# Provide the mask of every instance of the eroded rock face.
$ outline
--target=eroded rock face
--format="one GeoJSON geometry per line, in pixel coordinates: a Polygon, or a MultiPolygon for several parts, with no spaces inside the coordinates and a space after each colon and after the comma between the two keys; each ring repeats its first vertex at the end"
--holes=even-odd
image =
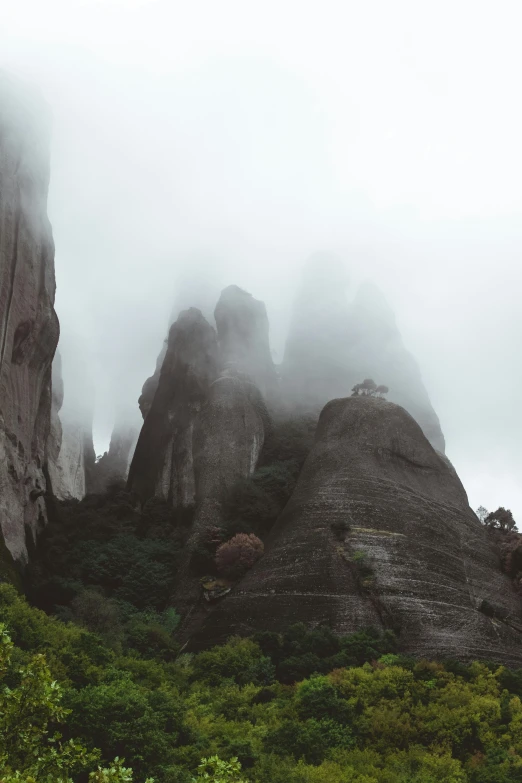
{"type": "Polygon", "coordinates": [[[289,408],[295,407],[318,413],[329,400],[349,395],[354,385],[372,377],[378,385],[383,384],[389,387],[388,399],[404,406],[418,422],[434,447],[444,453],[445,444],[439,421],[425,389],[417,363],[413,357],[405,348],[392,311],[382,294],[375,286],[368,284],[361,286],[352,304],[347,303],[347,280],[342,263],[329,255],[317,254],[311,258],[305,268],[301,287],[295,302],[282,369],[286,402],[289,408]]]}
{"type": "Polygon", "coordinates": [[[111,437],[109,449],[96,464],[97,492],[104,492],[112,481],[126,481],[140,430],[136,424],[130,424],[126,416],[116,421],[111,437]]]}
{"type": "Polygon", "coordinates": [[[168,339],[166,339],[158,356],[154,373],[145,382],[142,388],[142,392],[138,400],[138,404],[144,420],[149,413],[155,395],[158,388],[162,365],[166,355],[168,346],[168,339]]]}
{"type": "Polygon", "coordinates": [[[194,423],[196,417],[207,398],[210,386],[218,374],[218,352],[216,334],[198,309],[192,308],[181,313],[175,324],[170,329],[167,350],[162,364],[157,388],[140,434],[129,472],[128,486],[143,502],[154,496],[169,500],[175,506],[187,507],[195,502],[195,483],[192,442],[194,423]]]}
{"type": "Polygon", "coordinates": [[[26,560],[25,530],[29,529],[34,536],[39,525],[45,521],[44,494],[47,488],[44,474],[51,415],[51,366],[59,335],[59,324],[54,308],[55,285],[54,266],[54,247],[51,228],[47,215],[47,195],[49,179],[49,137],[46,108],[39,99],[14,79],[0,73],[0,523],[5,542],[14,558],[26,560]]]}
{"type": "Polygon", "coordinates": [[[215,310],[215,316],[221,362],[223,367],[233,369],[247,374],[265,397],[269,398],[275,394],[278,384],[278,380],[270,349],[269,338],[269,324],[265,304],[237,286],[229,286],[223,290],[215,310]]]}
{"type": "Polygon", "coordinates": [[[244,375],[226,371],[210,387],[208,399],[195,422],[194,435],[194,459],[196,486],[196,498],[198,505],[189,547],[194,546],[207,527],[218,526],[222,523],[220,501],[225,491],[229,489],[240,479],[249,477],[255,471],[264,442],[267,426],[268,416],[263,398],[257,387],[244,375]]]}
{"type": "Polygon", "coordinates": [[[210,616],[200,636],[205,642],[222,640],[232,633],[244,634],[263,629],[282,631],[298,620],[310,626],[327,622],[340,634],[371,626],[396,628],[405,651],[417,656],[489,659],[518,666],[522,663],[520,603],[487,543],[484,530],[469,507],[465,491],[452,467],[433,449],[412,417],[402,408],[386,401],[367,398],[348,398],[331,401],[321,413],[314,447],[304,466],[296,490],[266,544],[265,555],[210,616]],[[478,607],[495,606],[496,620],[485,615],[478,607]]]}

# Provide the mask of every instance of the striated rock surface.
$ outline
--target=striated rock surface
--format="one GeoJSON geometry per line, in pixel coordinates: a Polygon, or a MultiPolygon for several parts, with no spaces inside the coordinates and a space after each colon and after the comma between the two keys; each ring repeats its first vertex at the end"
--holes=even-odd
{"type": "Polygon", "coordinates": [[[305,268],[301,287],[295,302],[282,369],[286,404],[291,409],[295,407],[318,413],[329,400],[349,395],[354,385],[369,377],[389,387],[388,399],[405,407],[417,421],[436,450],[444,452],[445,444],[439,420],[432,406],[415,359],[405,348],[392,311],[381,292],[374,285],[366,284],[360,287],[352,304],[347,301],[347,281],[343,265],[333,257],[317,253],[309,261],[305,268]]]}
{"type": "Polygon", "coordinates": [[[519,666],[522,661],[520,603],[487,543],[484,530],[469,507],[467,497],[454,469],[433,449],[412,417],[402,408],[386,401],[367,398],[348,398],[331,401],[321,413],[314,447],[304,466],[296,490],[267,542],[265,555],[208,618],[198,640],[218,642],[232,633],[247,633],[262,629],[281,631],[297,620],[312,626],[325,621],[341,634],[372,625],[397,629],[404,648],[414,655],[488,659],[519,666]],[[479,608],[483,606],[494,607],[487,617],[479,608]]]}
{"type": "Polygon", "coordinates": [[[269,324],[265,305],[243,289],[233,285],[224,289],[216,306],[215,315],[221,362],[223,367],[234,369],[247,374],[265,397],[269,398],[275,394],[278,386],[278,378],[271,354],[269,340],[269,324]]]}
{"type": "Polygon", "coordinates": [[[181,313],[178,319],[170,329],[167,350],[162,364],[157,388],[140,434],[129,472],[128,486],[143,502],[154,496],[169,500],[175,506],[187,507],[195,502],[195,483],[192,442],[194,423],[196,417],[207,398],[210,386],[218,374],[218,351],[215,331],[208,323],[199,310],[192,308],[181,313]]]}
{"type": "Polygon", "coordinates": [[[226,370],[210,387],[208,400],[195,422],[194,435],[194,461],[196,485],[196,497],[198,504],[189,546],[193,546],[208,527],[218,525],[221,521],[220,499],[225,491],[241,478],[247,478],[255,471],[263,445],[268,424],[268,416],[263,398],[257,387],[245,376],[226,370]]]}
{"type": "Polygon", "coordinates": [[[0,73],[0,525],[7,546],[14,558],[24,561],[27,556],[25,540],[26,530],[35,535],[38,526],[45,521],[44,494],[47,488],[45,474],[47,440],[50,432],[51,408],[51,366],[59,335],[59,324],[54,308],[55,285],[54,266],[54,248],[51,228],[47,215],[47,196],[49,180],[49,135],[46,106],[17,81],[0,73]]]}

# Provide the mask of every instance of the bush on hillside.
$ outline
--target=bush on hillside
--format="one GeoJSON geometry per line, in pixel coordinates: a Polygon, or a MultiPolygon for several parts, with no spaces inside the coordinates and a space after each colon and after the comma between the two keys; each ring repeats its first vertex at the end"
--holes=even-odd
{"type": "Polygon", "coordinates": [[[219,546],[216,552],[216,565],[219,573],[227,577],[235,579],[239,578],[245,574],[257,561],[262,555],[264,551],[264,546],[261,540],[255,535],[241,533],[236,535],[228,541],[219,546]]]}

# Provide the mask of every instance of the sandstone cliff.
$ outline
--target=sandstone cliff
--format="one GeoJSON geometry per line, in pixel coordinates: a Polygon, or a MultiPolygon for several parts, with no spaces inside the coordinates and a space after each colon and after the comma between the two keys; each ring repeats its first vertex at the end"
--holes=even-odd
{"type": "Polygon", "coordinates": [[[162,364],[157,387],[139,437],[129,473],[128,487],[144,502],[155,495],[170,501],[175,506],[187,507],[195,502],[195,483],[192,442],[194,423],[196,417],[207,398],[210,386],[218,375],[218,352],[215,332],[197,309],[192,308],[181,313],[175,324],[170,329],[166,353],[162,364]]]}
{"type": "Polygon", "coordinates": [[[306,462],[295,491],[267,543],[265,555],[210,616],[199,639],[218,641],[233,633],[246,633],[262,629],[281,631],[297,620],[312,625],[326,622],[343,634],[370,625],[395,628],[405,650],[418,656],[444,656],[488,659],[520,666],[522,660],[520,603],[487,543],[484,530],[469,507],[465,491],[452,467],[435,452],[412,417],[402,408],[386,401],[367,398],[349,398],[330,401],[321,414],[314,447],[306,462]],[[495,620],[479,610],[486,604],[494,608],[495,620]]]}
{"type": "Polygon", "coordinates": [[[58,339],[59,327],[54,305],[55,287],[53,238],[47,215],[47,195],[49,179],[49,137],[45,106],[19,83],[5,75],[0,75],[0,524],[7,547],[16,559],[25,560],[27,553],[25,541],[26,528],[34,535],[45,518],[44,494],[47,488],[45,476],[46,446],[50,428],[51,404],[51,366],[58,339]]]}

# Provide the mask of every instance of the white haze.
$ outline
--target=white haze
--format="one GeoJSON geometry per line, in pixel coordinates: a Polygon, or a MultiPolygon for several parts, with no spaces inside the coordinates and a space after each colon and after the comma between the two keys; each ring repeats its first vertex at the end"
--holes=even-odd
{"type": "Polygon", "coordinates": [[[57,307],[61,323],[66,391],[85,387],[88,374],[97,400],[95,434],[98,450],[105,447],[116,410],[134,406],[142,384],[154,368],[172,307],[187,304],[178,277],[196,274],[206,285],[202,300],[229,282],[242,285],[268,304],[276,361],[281,359],[290,306],[300,264],[313,250],[336,250],[346,261],[354,283],[369,276],[384,290],[394,309],[406,344],[416,357],[447,440],[447,451],[466,486],[472,505],[508,506],[522,522],[521,454],[522,326],[522,207],[521,8],[519,2],[369,0],[332,2],[220,0],[160,1],[1,0],[0,65],[39,85],[54,113],[50,210],[56,243],[57,307]]]}

